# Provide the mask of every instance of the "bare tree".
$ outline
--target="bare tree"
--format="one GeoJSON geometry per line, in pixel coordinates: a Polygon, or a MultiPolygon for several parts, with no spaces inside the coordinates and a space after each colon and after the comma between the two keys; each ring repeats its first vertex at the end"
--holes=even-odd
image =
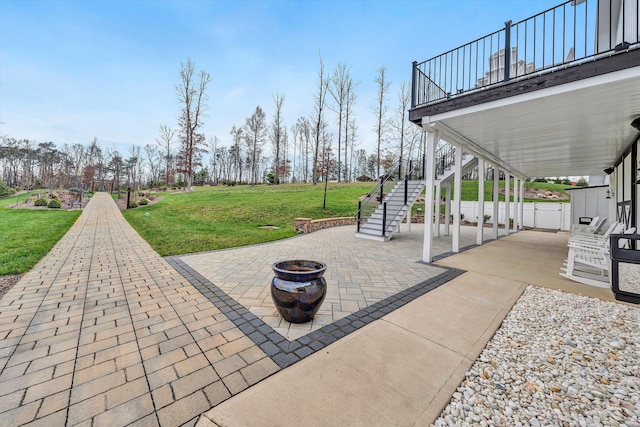
{"type": "Polygon", "coordinates": [[[125,160],[126,171],[128,179],[127,186],[136,188],[138,185],[141,172],[142,162],[141,151],[141,147],[137,145],[132,145],[129,149],[129,158],[125,160]]]}
{"type": "Polygon", "coordinates": [[[296,125],[299,140],[299,144],[301,161],[304,165],[301,165],[302,169],[303,180],[306,184],[308,182],[309,168],[309,156],[311,149],[311,125],[309,121],[306,117],[300,117],[297,122],[296,125]]]}
{"type": "Polygon", "coordinates": [[[331,83],[329,86],[329,91],[336,105],[330,108],[338,114],[338,146],[337,167],[338,183],[341,179],[341,154],[342,132],[342,125],[344,117],[347,92],[347,85],[349,77],[349,69],[345,63],[338,63],[331,79],[331,83]]]}
{"type": "Polygon", "coordinates": [[[168,187],[170,184],[170,180],[171,166],[173,158],[172,147],[173,137],[175,136],[175,132],[176,131],[165,125],[160,125],[160,134],[156,141],[157,145],[162,149],[164,153],[165,165],[165,183],[168,187]]]}
{"type": "Polygon", "coordinates": [[[381,146],[384,139],[387,128],[386,117],[387,108],[385,103],[387,94],[390,84],[386,79],[385,68],[383,64],[378,70],[378,74],[374,80],[377,85],[376,98],[376,103],[372,108],[376,118],[376,122],[374,130],[377,136],[377,177],[381,177],[381,158],[382,154],[381,150],[381,146]]]}
{"type": "Polygon", "coordinates": [[[243,161],[241,146],[240,142],[242,138],[243,129],[240,127],[233,126],[230,132],[234,139],[233,145],[231,146],[229,154],[232,160],[234,168],[234,179],[241,183],[242,179],[243,161]]]}
{"type": "Polygon", "coordinates": [[[312,181],[315,186],[318,182],[318,158],[320,154],[320,145],[322,138],[322,133],[326,125],[324,118],[324,110],[326,103],[326,96],[328,91],[330,80],[324,73],[324,64],[321,56],[319,56],[318,81],[317,92],[314,96],[314,111],[312,115],[312,119],[314,136],[314,152],[313,154],[312,181]]]}
{"type": "Polygon", "coordinates": [[[219,164],[218,166],[219,155],[218,148],[219,140],[217,136],[210,136],[208,140],[208,145],[211,151],[211,165],[212,167],[211,178],[213,182],[213,185],[217,185],[218,176],[219,176],[218,172],[219,164]]]}
{"type": "Polygon", "coordinates": [[[348,126],[347,133],[351,142],[350,147],[350,156],[349,175],[347,175],[347,179],[354,180],[361,175],[353,172],[353,171],[357,164],[357,159],[354,160],[354,152],[356,151],[356,147],[360,145],[357,141],[357,126],[354,120],[347,122],[348,126]]]}
{"type": "Polygon", "coordinates": [[[353,108],[356,102],[357,98],[355,91],[355,89],[359,84],[359,82],[354,82],[350,76],[349,76],[346,83],[345,98],[345,119],[344,123],[345,147],[345,180],[349,180],[349,172],[350,166],[347,159],[347,155],[349,152],[352,156],[354,150],[356,138],[356,127],[355,120],[353,116],[353,108]],[[348,152],[349,138],[351,135],[351,147],[348,152]]]}
{"type": "MultiPolygon", "coordinates": [[[[150,179],[151,183],[158,182],[160,179],[159,175],[160,163],[162,159],[162,155],[157,147],[148,143],[144,148],[145,149],[146,161],[149,169],[150,179]]],[[[156,185],[155,183],[151,185],[156,185]]]]}
{"type": "Polygon", "coordinates": [[[281,178],[280,169],[282,145],[286,132],[286,128],[283,127],[282,120],[282,106],[285,98],[284,95],[276,94],[273,98],[276,109],[271,126],[270,138],[274,151],[274,173],[276,177],[276,183],[279,183],[281,178]]]}
{"type": "Polygon", "coordinates": [[[246,119],[244,130],[244,136],[247,144],[251,170],[251,182],[253,186],[257,183],[258,169],[258,163],[260,159],[262,147],[266,136],[266,116],[260,106],[257,106],[255,111],[252,115],[246,119]]]}
{"type": "Polygon", "coordinates": [[[185,64],[181,64],[180,77],[182,82],[176,88],[177,100],[182,106],[182,110],[178,120],[180,131],[180,149],[178,153],[179,172],[185,173],[185,187],[186,191],[192,191],[192,182],[196,167],[201,165],[200,156],[203,150],[201,146],[205,141],[204,135],[198,132],[203,124],[203,118],[206,112],[208,96],[205,89],[211,80],[209,73],[201,69],[198,83],[194,79],[194,65],[189,58],[185,64]]]}
{"type": "Polygon", "coordinates": [[[404,160],[404,144],[407,133],[406,124],[407,126],[407,112],[409,107],[410,97],[410,90],[406,82],[402,82],[398,94],[398,102],[395,116],[391,122],[391,126],[397,138],[399,146],[399,159],[404,160]]]}

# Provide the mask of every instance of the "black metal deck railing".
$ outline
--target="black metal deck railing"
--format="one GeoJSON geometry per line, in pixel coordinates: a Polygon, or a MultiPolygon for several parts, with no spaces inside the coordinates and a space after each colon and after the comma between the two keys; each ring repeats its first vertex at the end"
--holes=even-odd
{"type": "Polygon", "coordinates": [[[557,6],[514,24],[507,20],[504,28],[423,62],[413,62],[412,79],[412,108],[426,105],[523,77],[549,72],[588,60],[593,60],[640,46],[640,0],[569,0],[557,6]]]}

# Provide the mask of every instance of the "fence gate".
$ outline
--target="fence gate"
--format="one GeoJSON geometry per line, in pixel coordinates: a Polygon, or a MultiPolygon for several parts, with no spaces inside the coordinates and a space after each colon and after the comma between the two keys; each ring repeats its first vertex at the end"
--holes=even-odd
{"type": "Polygon", "coordinates": [[[537,228],[552,229],[556,230],[561,229],[562,219],[562,206],[558,203],[535,203],[534,222],[534,227],[537,228]]]}

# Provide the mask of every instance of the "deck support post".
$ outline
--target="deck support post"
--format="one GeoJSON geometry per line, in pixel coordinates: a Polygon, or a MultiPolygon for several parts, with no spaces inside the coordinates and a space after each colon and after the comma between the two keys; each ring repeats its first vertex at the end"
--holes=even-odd
{"type": "Polygon", "coordinates": [[[512,230],[514,233],[518,231],[519,209],[519,180],[517,176],[514,176],[513,182],[514,186],[514,214],[513,216],[514,218],[512,230]]]}
{"type": "Polygon", "coordinates": [[[454,188],[453,221],[452,252],[459,253],[460,249],[460,234],[461,212],[461,192],[462,170],[462,147],[455,147],[454,168],[454,188]]]}
{"type": "Polygon", "coordinates": [[[499,221],[499,179],[500,171],[496,165],[492,165],[493,171],[493,187],[492,191],[493,211],[493,219],[492,239],[498,239],[499,221]]]}
{"type": "Polygon", "coordinates": [[[434,237],[440,237],[440,220],[441,190],[441,184],[440,180],[436,180],[435,189],[435,216],[434,233],[434,237]]]}
{"type": "Polygon", "coordinates": [[[484,180],[485,176],[484,169],[484,165],[485,163],[484,158],[478,158],[478,198],[477,221],[477,228],[476,245],[482,245],[483,241],[484,213],[484,180]]]}
{"type": "Polygon", "coordinates": [[[524,187],[525,181],[521,179],[520,186],[520,200],[519,221],[519,229],[522,230],[524,229],[523,224],[524,212],[524,187]]]}
{"type": "Polygon", "coordinates": [[[511,179],[509,171],[505,171],[505,196],[504,219],[504,234],[508,237],[510,230],[509,224],[510,216],[510,179],[511,179]]]}
{"type": "Polygon", "coordinates": [[[444,220],[445,226],[445,236],[449,236],[450,232],[451,212],[451,187],[449,184],[445,189],[445,216],[444,220]]]}
{"type": "Polygon", "coordinates": [[[439,139],[439,132],[427,127],[426,131],[425,162],[426,160],[425,175],[425,211],[424,230],[423,253],[422,261],[426,263],[431,263],[433,258],[432,251],[433,229],[434,201],[435,162],[435,148],[439,139]]]}

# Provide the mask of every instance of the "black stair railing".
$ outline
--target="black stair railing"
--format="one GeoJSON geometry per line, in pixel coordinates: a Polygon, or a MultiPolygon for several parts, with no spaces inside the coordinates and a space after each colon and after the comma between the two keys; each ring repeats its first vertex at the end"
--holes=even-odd
{"type": "MultiPolygon", "coordinates": [[[[403,219],[399,218],[407,209],[399,208],[397,204],[389,205],[387,203],[390,199],[390,194],[384,194],[384,186],[392,185],[388,179],[382,179],[380,183],[372,190],[364,200],[358,203],[358,211],[356,215],[357,223],[357,231],[360,232],[362,224],[366,223],[376,210],[380,209],[382,216],[379,232],[383,237],[387,235],[395,225],[394,222],[403,219]],[[371,195],[379,195],[376,197],[371,195]]],[[[390,170],[396,170],[401,178],[404,173],[404,180],[394,183],[398,185],[394,191],[396,195],[401,191],[402,199],[404,206],[408,205],[409,200],[412,196],[414,201],[418,194],[412,194],[422,190],[421,186],[417,188],[409,186],[409,181],[415,180],[420,181],[424,180],[425,162],[424,155],[423,158],[407,161],[400,161],[390,170]]]]}
{"type": "Polygon", "coordinates": [[[424,155],[422,158],[411,160],[405,160],[401,159],[388,169],[391,173],[386,173],[381,177],[378,183],[366,196],[363,200],[358,203],[358,210],[355,216],[357,220],[357,228],[360,232],[360,226],[365,223],[384,202],[385,196],[385,187],[388,189],[393,188],[396,182],[401,180],[403,175],[408,177],[413,180],[419,180],[424,179],[425,162],[424,155]]]}
{"type": "Polygon", "coordinates": [[[382,232],[382,237],[384,237],[386,233],[386,229],[387,209],[387,202],[384,202],[383,205],[383,212],[382,227],[381,234],[382,232]]]}

